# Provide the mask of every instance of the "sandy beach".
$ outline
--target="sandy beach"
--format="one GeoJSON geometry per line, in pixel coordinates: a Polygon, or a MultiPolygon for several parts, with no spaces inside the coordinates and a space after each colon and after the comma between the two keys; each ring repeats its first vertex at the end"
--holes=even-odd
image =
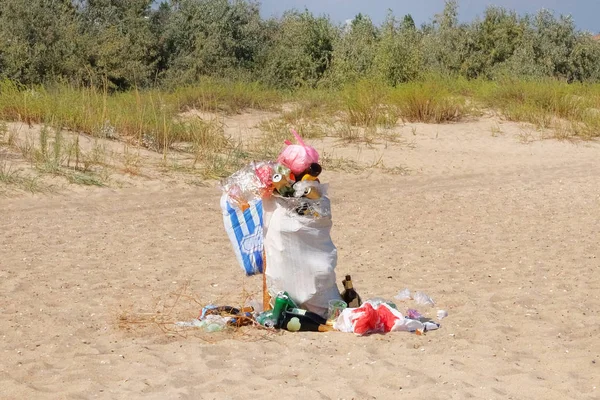
{"type": "MultiPolygon", "coordinates": [[[[420,336],[402,332],[361,337],[345,333],[272,333],[250,328],[210,334],[192,330],[177,331],[169,322],[190,320],[207,304],[240,305],[249,294],[260,296],[262,276],[245,277],[236,261],[223,226],[217,182],[195,187],[176,180],[138,179],[127,188],[71,188],[52,194],[22,194],[0,198],[0,399],[401,399],[600,399],[600,143],[538,140],[536,132],[519,124],[486,118],[461,123],[442,125],[411,124],[397,128],[403,142],[371,149],[320,141],[314,146],[344,158],[373,162],[381,157],[386,167],[406,172],[398,175],[376,168],[357,173],[324,170],[322,180],[328,182],[333,213],[333,239],[339,251],[338,282],[350,272],[360,296],[392,299],[401,289],[422,290],[436,300],[436,308],[422,310],[432,317],[439,308],[449,311],[439,330],[420,336]]],[[[401,311],[412,304],[397,302],[401,311]]]]}

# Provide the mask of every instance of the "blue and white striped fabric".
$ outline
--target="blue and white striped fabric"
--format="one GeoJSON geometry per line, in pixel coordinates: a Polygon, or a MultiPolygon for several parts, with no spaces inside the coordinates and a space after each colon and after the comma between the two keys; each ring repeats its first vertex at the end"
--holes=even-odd
{"type": "Polygon", "coordinates": [[[227,199],[227,195],[225,193],[221,199],[221,206],[223,213],[224,225],[230,240],[233,246],[236,257],[242,268],[248,276],[263,273],[263,211],[262,200],[250,201],[250,208],[244,211],[232,206],[227,199]]]}

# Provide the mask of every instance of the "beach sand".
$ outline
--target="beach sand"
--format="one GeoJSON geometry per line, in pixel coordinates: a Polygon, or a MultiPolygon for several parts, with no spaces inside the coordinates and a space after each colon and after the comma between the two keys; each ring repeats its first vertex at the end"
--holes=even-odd
{"type": "MultiPolygon", "coordinates": [[[[402,288],[425,291],[438,303],[421,311],[433,317],[439,308],[449,312],[440,329],[421,336],[402,332],[361,337],[345,333],[274,333],[250,328],[210,334],[192,330],[176,331],[170,322],[191,320],[205,304],[240,305],[248,293],[260,297],[262,276],[244,277],[224,230],[216,182],[198,188],[175,181],[143,181],[123,189],[70,187],[56,194],[20,195],[0,198],[0,399],[395,399],[600,399],[600,143],[535,140],[535,132],[521,125],[485,118],[474,121],[445,125],[414,124],[399,128],[403,143],[366,149],[322,143],[338,156],[372,162],[380,160],[406,174],[391,174],[376,168],[357,173],[324,171],[321,179],[329,184],[333,215],[333,240],[338,248],[338,282],[349,272],[362,298],[381,297],[392,299],[402,288]]],[[[397,301],[401,311],[415,304],[397,301]]]]}

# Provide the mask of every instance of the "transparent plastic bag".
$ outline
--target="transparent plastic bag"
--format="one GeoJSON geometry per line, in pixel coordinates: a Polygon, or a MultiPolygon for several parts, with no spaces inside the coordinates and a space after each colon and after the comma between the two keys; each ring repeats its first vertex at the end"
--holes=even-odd
{"type": "Polygon", "coordinates": [[[414,300],[417,304],[422,305],[429,306],[433,307],[435,304],[434,300],[429,296],[423,292],[417,291],[413,295],[407,287],[398,293],[394,298],[398,300],[410,300],[410,299],[414,300]]]}
{"type": "Polygon", "coordinates": [[[401,290],[394,298],[398,300],[410,300],[411,298],[411,294],[409,289],[408,288],[404,288],[406,289],[401,290]]]}
{"type": "Polygon", "coordinates": [[[275,196],[279,205],[283,207],[288,211],[297,215],[315,218],[326,218],[331,217],[331,211],[330,202],[327,196],[328,185],[313,181],[300,181],[293,184],[294,194],[292,197],[275,196]],[[308,189],[316,196],[308,197],[304,196],[308,189]]]}
{"type": "Polygon", "coordinates": [[[269,195],[272,190],[272,177],[276,168],[276,163],[263,161],[250,163],[239,170],[227,178],[221,181],[221,187],[231,204],[244,211],[249,207],[249,203],[254,200],[258,200],[269,195]]]}
{"type": "Polygon", "coordinates": [[[432,307],[435,306],[435,303],[431,297],[424,293],[419,291],[417,291],[413,296],[414,301],[418,304],[420,305],[424,305],[432,307]]]}

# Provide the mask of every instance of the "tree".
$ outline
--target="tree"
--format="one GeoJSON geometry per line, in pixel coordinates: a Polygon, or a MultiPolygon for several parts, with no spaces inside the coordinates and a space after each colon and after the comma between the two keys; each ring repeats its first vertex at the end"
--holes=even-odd
{"type": "Polygon", "coordinates": [[[137,85],[146,85],[151,82],[154,71],[154,66],[156,59],[156,41],[152,33],[150,17],[152,0],[87,0],[80,3],[80,32],[83,43],[83,55],[88,73],[87,79],[88,83],[99,84],[105,79],[112,88],[124,89],[137,85]]]}
{"type": "Polygon", "coordinates": [[[390,12],[383,26],[381,38],[378,44],[374,64],[375,74],[381,79],[388,84],[394,86],[400,83],[416,79],[423,69],[423,58],[420,43],[421,39],[420,35],[414,28],[414,24],[407,23],[406,19],[399,24],[390,12]]]}
{"type": "Polygon", "coordinates": [[[533,40],[533,45],[537,63],[543,67],[545,73],[552,76],[568,78],[570,70],[570,60],[571,52],[576,43],[576,32],[573,20],[570,16],[566,17],[562,16],[557,20],[551,12],[547,10],[541,10],[535,17],[533,21],[533,25],[535,29],[533,40]]]}
{"type": "Polygon", "coordinates": [[[402,22],[401,27],[402,30],[415,30],[416,28],[416,26],[413,17],[412,18],[411,14],[408,14],[406,15],[405,15],[402,22]]]}
{"type": "Polygon", "coordinates": [[[456,73],[460,73],[462,65],[466,55],[466,43],[469,39],[469,32],[467,27],[458,23],[458,5],[456,0],[447,0],[443,12],[435,16],[433,23],[424,27],[425,35],[423,46],[426,59],[426,64],[432,69],[445,72],[456,73]]]}
{"type": "Polygon", "coordinates": [[[285,14],[273,33],[272,42],[266,54],[265,63],[265,75],[266,81],[272,84],[284,87],[315,86],[324,75],[332,62],[333,46],[337,33],[329,19],[324,17],[315,17],[307,11],[301,13],[294,11],[285,14]]]}
{"type": "Polygon", "coordinates": [[[156,42],[156,50],[157,48],[155,71],[156,76],[162,76],[168,68],[169,59],[174,49],[170,46],[166,32],[166,29],[169,25],[170,20],[173,16],[173,8],[168,2],[162,1],[157,8],[151,15],[150,22],[150,30],[156,42]]]}
{"type": "Polygon", "coordinates": [[[587,34],[579,34],[575,45],[570,55],[570,70],[568,76],[569,81],[584,81],[599,82],[600,80],[600,41],[593,39],[591,35],[587,34]]]}
{"type": "Polygon", "coordinates": [[[330,76],[334,83],[341,83],[358,79],[371,73],[376,52],[376,48],[378,40],[378,32],[376,28],[369,17],[358,14],[340,35],[336,39],[333,44],[332,61],[330,76]]]}
{"type": "Polygon", "coordinates": [[[265,25],[260,18],[258,4],[241,0],[230,1],[224,0],[180,0],[171,2],[173,10],[165,31],[165,44],[169,50],[167,78],[173,82],[189,82],[197,80],[201,75],[229,75],[241,70],[251,71],[264,48],[266,38],[265,25]]]}
{"type": "Polygon", "coordinates": [[[36,0],[28,1],[9,0],[0,2],[0,72],[1,76],[15,80],[25,84],[42,83],[60,79],[76,80],[81,61],[78,55],[76,9],[69,0],[36,0]]]}
{"type": "Polygon", "coordinates": [[[524,36],[526,32],[526,24],[520,20],[516,13],[497,7],[487,7],[483,21],[474,21],[469,27],[469,34],[466,43],[466,57],[461,68],[461,72],[470,79],[482,76],[491,78],[498,65],[502,65],[513,56],[516,50],[524,45],[524,36]]]}

